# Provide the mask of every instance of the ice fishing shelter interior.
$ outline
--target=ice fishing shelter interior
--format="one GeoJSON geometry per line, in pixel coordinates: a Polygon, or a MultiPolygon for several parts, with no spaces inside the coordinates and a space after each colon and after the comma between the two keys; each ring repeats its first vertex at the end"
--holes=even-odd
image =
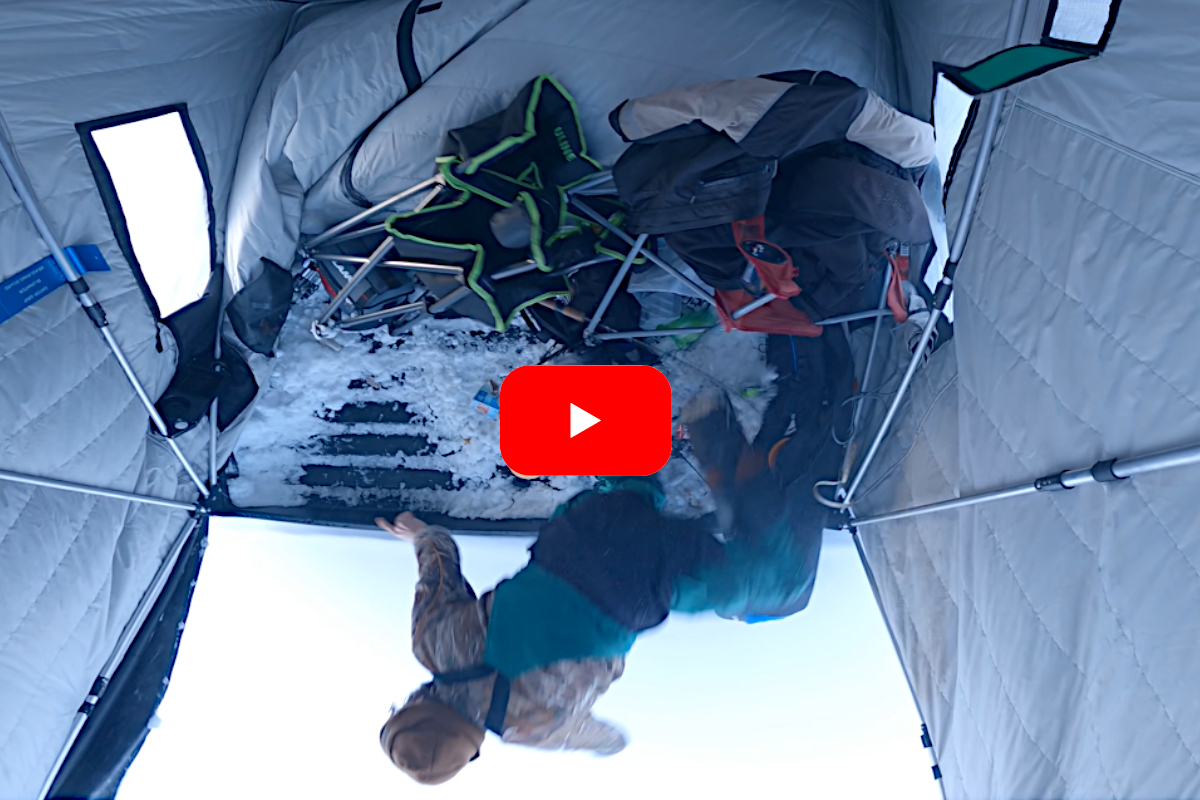
{"type": "MultiPolygon", "coordinates": [[[[572,356],[657,364],[682,397],[714,381],[730,391],[751,434],[788,378],[736,304],[723,306],[661,237],[632,234],[608,175],[627,146],[608,118],[622,101],[672,89],[799,70],[839,75],[936,128],[936,157],[917,181],[930,235],[907,250],[907,294],[886,291],[903,253],[895,248],[852,323],[826,325],[822,335],[852,342],[858,377],[846,467],[826,475],[825,505],[842,503],[926,727],[946,797],[1200,797],[1200,517],[1195,443],[1200,437],[1200,263],[1200,60],[1188,6],[1075,0],[370,0],[300,3],[271,0],[176,0],[147,3],[9,0],[0,13],[0,598],[0,798],[111,797],[142,742],[170,672],[212,514],[251,515],[353,527],[406,503],[463,533],[530,532],[561,497],[587,483],[506,473],[494,447],[493,390],[509,369],[555,356],[568,339],[572,356]],[[490,247],[444,246],[417,210],[474,202],[498,185],[510,193],[472,223],[490,247]],[[543,181],[532,157],[520,173],[489,168],[506,147],[532,143],[572,163],[570,180],[543,181]],[[879,514],[995,491],[984,500],[883,521],[879,514]],[[470,170],[487,119],[496,146],[470,170]]],[[[668,468],[684,513],[706,512],[703,488],[680,457],[668,468]]]]}

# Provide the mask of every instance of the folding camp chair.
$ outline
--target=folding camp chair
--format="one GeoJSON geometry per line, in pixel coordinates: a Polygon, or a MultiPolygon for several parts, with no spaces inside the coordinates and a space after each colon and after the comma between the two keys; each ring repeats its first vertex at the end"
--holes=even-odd
{"type": "MultiPolygon", "coordinates": [[[[383,223],[370,224],[371,218],[394,209],[397,203],[425,189],[430,190],[415,207],[414,213],[430,206],[446,187],[442,174],[414,185],[302,242],[297,254],[307,265],[326,264],[341,272],[355,270],[341,281],[323,280],[333,299],[311,326],[316,337],[327,338],[342,330],[357,329],[411,313],[442,313],[473,297],[462,266],[414,259],[389,259],[396,244],[383,223]],[[424,299],[377,307],[364,301],[368,290],[359,291],[379,267],[422,274],[427,285],[439,287],[441,296],[431,302],[424,299]],[[367,254],[330,252],[328,248],[383,235],[383,240],[367,254]]],[[[679,281],[716,309],[728,326],[774,301],[796,295],[800,288],[779,290],[791,282],[769,273],[764,283],[769,289],[764,295],[734,309],[724,308],[711,288],[694,280],[647,248],[648,234],[632,237],[598,211],[589,197],[616,195],[610,171],[602,171],[567,191],[570,207],[631,247],[595,311],[589,317],[545,300],[539,304],[585,324],[584,341],[591,347],[610,340],[693,335],[709,331],[711,326],[647,330],[616,331],[603,324],[603,318],[634,263],[641,256],[679,281]]],[[[505,281],[539,269],[533,259],[524,259],[492,274],[492,280],[505,281]]],[[[813,326],[826,326],[885,315],[890,312],[883,307],[817,321],[813,326]]],[[[563,266],[548,275],[568,275],[587,267],[616,260],[616,255],[602,255],[563,266]]],[[[768,252],[747,252],[747,257],[762,274],[768,252]]],[[[377,284],[371,294],[378,297],[381,287],[377,284]]]]}
{"type": "MultiPolygon", "coordinates": [[[[592,345],[609,340],[689,335],[706,332],[710,327],[623,331],[596,332],[609,305],[638,255],[643,254],[650,262],[690,288],[718,311],[727,326],[778,300],[785,300],[798,294],[800,290],[787,273],[791,263],[784,252],[765,242],[761,229],[748,231],[759,246],[751,250],[743,247],[743,253],[760,277],[766,290],[762,296],[733,309],[726,307],[712,289],[693,280],[657,255],[644,249],[649,235],[640,233],[635,239],[593,209],[585,198],[590,195],[616,193],[610,173],[606,171],[568,191],[570,206],[628,244],[632,249],[615,276],[599,306],[593,313],[584,334],[585,343],[592,345]]],[[[879,319],[891,312],[884,302],[879,308],[828,318],[812,323],[815,328],[871,318],[879,319]]],[[[885,287],[892,281],[890,265],[885,287]]]]}
{"type": "MultiPolygon", "coordinates": [[[[381,213],[392,211],[398,203],[424,190],[430,189],[415,208],[421,209],[431,204],[445,186],[440,174],[404,190],[301,243],[297,253],[307,267],[317,263],[352,267],[356,269],[333,293],[334,297],[322,313],[312,324],[312,332],[319,338],[327,338],[342,330],[375,323],[425,309],[425,302],[409,302],[364,312],[355,305],[355,293],[378,267],[441,275],[462,276],[462,267],[411,260],[386,259],[393,249],[394,241],[386,232],[384,223],[363,225],[381,213]],[[317,250],[322,246],[333,246],[380,235],[385,237],[367,256],[317,250]]],[[[336,288],[327,284],[326,289],[336,288]]]]}

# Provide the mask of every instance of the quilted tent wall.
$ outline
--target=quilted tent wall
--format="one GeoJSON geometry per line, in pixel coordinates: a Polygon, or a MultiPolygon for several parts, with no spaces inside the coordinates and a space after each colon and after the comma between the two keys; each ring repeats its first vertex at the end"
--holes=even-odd
{"type": "MultiPolygon", "coordinates": [[[[1200,331],[1194,304],[1200,293],[1200,235],[1193,221],[1200,194],[1200,152],[1195,138],[1199,69],[1183,3],[1124,4],[1103,57],[1032,79],[1011,91],[973,230],[958,274],[954,342],[937,353],[916,381],[914,396],[865,485],[883,482],[863,498],[860,515],[1006,486],[1067,468],[1184,445],[1200,439],[1200,373],[1192,346],[1200,331]]],[[[1193,688],[1200,647],[1200,519],[1194,497],[1200,471],[1191,467],[1123,482],[1007,501],[862,529],[862,539],[905,665],[937,750],[948,798],[1200,797],[1200,698],[1193,688]]],[[[1006,6],[896,0],[900,37],[912,88],[933,86],[921,73],[933,59],[964,65],[1000,49],[1006,6]]],[[[1037,41],[1047,7],[1032,3],[1021,41],[1037,41]]],[[[951,222],[968,178],[967,168],[951,193],[951,222]]],[[[977,130],[963,162],[969,164],[979,143],[977,130]]]]}
{"type": "MultiPolygon", "coordinates": [[[[186,103],[210,169],[218,222],[221,218],[244,121],[262,75],[275,53],[295,6],[256,0],[168,0],[154,4],[16,1],[0,8],[0,112],[8,126],[5,131],[62,245],[97,244],[113,271],[89,276],[95,297],[105,306],[115,335],[153,398],[163,390],[175,370],[175,345],[168,331],[157,324],[117,244],[74,124],[173,103],[186,103]]],[[[184,520],[181,512],[0,482],[0,798],[35,798],[63,743],[76,712],[184,520]]],[[[149,435],[148,417],[119,367],[68,290],[63,287],[0,325],[0,468],[167,497],[194,497],[162,439],[149,435]]],[[[6,179],[0,176],[0,280],[9,277],[48,255],[6,179]]],[[[192,444],[193,463],[199,463],[203,445],[192,444]]]]}

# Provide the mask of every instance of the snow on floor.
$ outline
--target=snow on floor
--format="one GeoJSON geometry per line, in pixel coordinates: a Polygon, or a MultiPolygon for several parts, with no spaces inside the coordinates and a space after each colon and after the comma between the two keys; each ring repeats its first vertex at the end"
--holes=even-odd
{"type": "MultiPolygon", "coordinates": [[[[448,472],[455,480],[456,489],[371,490],[372,498],[391,497],[404,507],[441,512],[460,518],[546,518],[557,504],[592,484],[592,478],[564,477],[537,480],[523,489],[514,483],[499,453],[499,423],[475,410],[475,392],[520,366],[537,363],[554,347],[517,328],[500,335],[476,320],[422,318],[396,337],[382,327],[369,332],[339,333],[337,351],[313,338],[308,327],[328,299],[319,293],[295,305],[277,343],[275,369],[236,448],[239,476],[230,480],[231,499],[240,506],[298,506],[315,496],[352,503],[365,500],[364,490],[351,487],[318,488],[298,484],[306,463],[366,467],[400,467],[448,472]],[[349,434],[413,434],[426,436],[432,447],[422,455],[374,456],[333,456],[317,452],[322,437],[349,434]],[[325,419],[348,402],[400,403],[415,415],[409,423],[345,424],[325,419]],[[352,382],[369,386],[370,390],[349,390],[352,382]]],[[[675,411],[704,388],[723,388],[731,397],[748,438],[756,433],[773,390],[774,371],[764,362],[765,335],[715,329],[681,352],[668,339],[654,346],[666,355],[660,367],[672,384],[675,411]]],[[[697,516],[713,508],[697,468],[675,456],[658,476],[668,488],[668,512],[697,516]]]]}

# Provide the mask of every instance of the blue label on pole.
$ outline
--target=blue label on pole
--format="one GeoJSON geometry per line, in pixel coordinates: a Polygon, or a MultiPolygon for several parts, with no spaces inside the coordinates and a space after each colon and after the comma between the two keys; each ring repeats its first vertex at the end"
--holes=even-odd
{"type": "MultiPolygon", "coordinates": [[[[66,283],[66,280],[51,254],[0,284],[0,324],[6,321],[66,283]]],[[[80,273],[107,271],[111,269],[96,245],[80,245],[65,248],[64,252],[80,273]]]]}

